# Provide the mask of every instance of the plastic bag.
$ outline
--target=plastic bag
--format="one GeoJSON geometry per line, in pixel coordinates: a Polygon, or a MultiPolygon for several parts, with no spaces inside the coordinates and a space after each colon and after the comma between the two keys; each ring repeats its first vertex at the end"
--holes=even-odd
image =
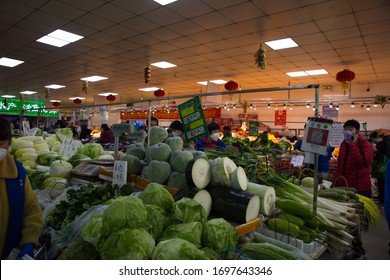
{"type": "Polygon", "coordinates": [[[81,231],[89,222],[91,215],[102,214],[109,205],[97,205],[92,207],[83,213],[74,221],[65,227],[63,230],[57,231],[50,227],[44,231],[51,235],[51,245],[50,249],[48,253],[48,259],[54,259],[60,254],[61,250],[68,246],[68,244],[72,242],[77,237],[81,236],[81,231]]]}

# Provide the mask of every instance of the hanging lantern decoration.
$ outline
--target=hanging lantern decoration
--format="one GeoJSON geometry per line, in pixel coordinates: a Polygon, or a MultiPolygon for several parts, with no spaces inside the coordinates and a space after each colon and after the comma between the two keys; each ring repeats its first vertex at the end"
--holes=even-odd
{"type": "Polygon", "coordinates": [[[116,97],[113,95],[111,94],[107,96],[106,99],[111,103],[116,100],[116,97]]]}
{"type": "Polygon", "coordinates": [[[159,89],[155,91],[154,90],[154,95],[157,97],[161,97],[165,96],[165,91],[163,89],[159,89]]]}
{"type": "Polygon", "coordinates": [[[77,98],[73,100],[74,104],[79,105],[82,103],[82,100],[78,98],[77,98]]]}
{"type": "Polygon", "coordinates": [[[350,84],[351,81],[355,79],[355,74],[354,72],[349,70],[350,69],[343,69],[343,70],[337,73],[336,76],[336,80],[340,82],[341,82],[341,86],[343,90],[344,95],[346,94],[346,90],[349,88],[350,84]]]}
{"type": "Polygon", "coordinates": [[[82,83],[82,93],[83,93],[87,94],[88,92],[89,82],[85,80],[83,80],[82,83]]]}
{"type": "Polygon", "coordinates": [[[45,98],[48,99],[50,98],[50,88],[45,88],[45,98]]]}
{"type": "Polygon", "coordinates": [[[226,82],[224,86],[226,90],[230,91],[234,91],[238,89],[238,83],[232,80],[228,81],[227,84],[226,82]]]}
{"type": "Polygon", "coordinates": [[[145,67],[144,72],[144,78],[145,84],[149,84],[149,83],[151,79],[151,68],[149,64],[145,67]]]}
{"type": "Polygon", "coordinates": [[[266,69],[267,64],[265,60],[266,56],[266,50],[263,46],[261,42],[258,50],[255,54],[254,56],[255,58],[255,63],[258,67],[259,68],[264,69],[262,70],[266,69]]]}
{"type": "Polygon", "coordinates": [[[61,104],[61,102],[57,101],[55,101],[52,103],[54,107],[59,107],[61,104]]]}

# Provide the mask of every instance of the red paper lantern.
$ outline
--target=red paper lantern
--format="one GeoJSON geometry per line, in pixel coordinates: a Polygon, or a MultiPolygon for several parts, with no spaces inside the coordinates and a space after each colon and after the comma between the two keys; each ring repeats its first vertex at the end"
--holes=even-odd
{"type": "Polygon", "coordinates": [[[350,69],[343,69],[343,70],[337,73],[336,76],[336,80],[342,83],[341,85],[344,91],[344,94],[346,94],[346,90],[349,88],[349,84],[354,78],[355,80],[355,74],[354,72],[349,70],[350,69]]]}
{"type": "Polygon", "coordinates": [[[77,105],[81,104],[82,102],[82,100],[78,98],[74,99],[73,102],[77,105]]]}
{"type": "Polygon", "coordinates": [[[62,102],[56,101],[52,103],[54,105],[52,106],[58,107],[62,104],[60,103],[62,102]]]}
{"type": "Polygon", "coordinates": [[[163,97],[165,95],[165,91],[161,89],[157,89],[159,90],[154,91],[154,95],[157,97],[163,97]]]}
{"type": "Polygon", "coordinates": [[[106,98],[110,103],[116,100],[116,97],[113,95],[111,94],[106,97],[106,98]]]}
{"type": "Polygon", "coordinates": [[[234,91],[238,89],[238,83],[232,80],[228,81],[227,84],[226,82],[224,86],[226,90],[230,91],[234,91]]]}

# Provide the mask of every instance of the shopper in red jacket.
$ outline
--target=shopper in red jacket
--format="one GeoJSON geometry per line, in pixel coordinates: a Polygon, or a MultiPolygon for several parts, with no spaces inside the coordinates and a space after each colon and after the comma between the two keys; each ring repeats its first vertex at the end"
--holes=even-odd
{"type": "Polygon", "coordinates": [[[371,197],[371,166],[373,158],[373,150],[371,144],[366,140],[361,137],[359,133],[360,125],[358,121],[352,119],[345,122],[343,126],[344,130],[343,132],[344,136],[344,140],[341,144],[338,159],[338,167],[334,178],[338,181],[334,182],[336,186],[346,186],[345,180],[338,178],[342,176],[345,178],[349,187],[354,187],[359,194],[371,197]]]}

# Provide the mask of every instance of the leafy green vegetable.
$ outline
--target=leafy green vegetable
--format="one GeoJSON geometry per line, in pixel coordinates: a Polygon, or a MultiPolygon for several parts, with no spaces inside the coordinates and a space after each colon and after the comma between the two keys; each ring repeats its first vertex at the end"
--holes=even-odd
{"type": "Polygon", "coordinates": [[[149,181],[161,184],[165,184],[168,180],[169,176],[171,172],[171,167],[169,163],[164,161],[153,160],[146,166],[142,169],[141,176],[149,181]]]}
{"type": "Polygon", "coordinates": [[[177,224],[169,226],[167,229],[165,229],[163,233],[158,240],[159,240],[160,243],[161,241],[170,239],[175,238],[181,238],[186,240],[190,242],[199,248],[201,246],[202,224],[198,222],[191,222],[189,223],[177,224]]]}
{"type": "MultiPolygon", "coordinates": [[[[235,248],[237,244],[238,239],[238,235],[234,227],[228,222],[222,218],[215,218],[207,221],[204,225],[202,233],[202,242],[203,246],[209,247],[214,250],[221,255],[224,250],[231,248],[235,248]]],[[[233,254],[229,253],[226,256],[227,258],[231,258],[233,254]]]]}
{"type": "Polygon", "coordinates": [[[39,165],[50,166],[53,161],[57,160],[58,154],[59,153],[51,152],[50,153],[42,154],[41,153],[38,157],[38,163],[41,164],[39,165]]]}
{"type": "Polygon", "coordinates": [[[64,189],[68,187],[68,183],[66,179],[65,178],[57,177],[50,177],[46,179],[43,182],[43,188],[58,189],[64,189]]]}
{"type": "Polygon", "coordinates": [[[62,142],[67,139],[69,139],[69,140],[73,138],[73,133],[71,129],[69,128],[65,128],[61,129],[57,129],[55,134],[60,141],[62,142]]]}
{"type": "Polygon", "coordinates": [[[155,126],[150,128],[150,134],[149,132],[150,141],[150,145],[161,143],[168,137],[168,132],[163,127],[157,126],[155,126]]]}
{"type": "Polygon", "coordinates": [[[56,160],[52,162],[50,168],[50,176],[55,177],[67,178],[70,174],[70,172],[73,167],[69,162],[60,160],[56,160]]]}
{"type": "Polygon", "coordinates": [[[169,223],[169,218],[165,216],[165,211],[160,207],[156,205],[146,204],[145,203],[145,207],[147,211],[147,219],[149,226],[149,233],[156,239],[159,237],[169,223]]]}
{"type": "Polygon", "coordinates": [[[155,241],[151,235],[143,228],[125,228],[117,232],[113,232],[103,243],[101,249],[101,253],[102,259],[107,260],[145,260],[150,259],[152,253],[155,246],[155,241]]]}
{"type": "Polygon", "coordinates": [[[102,215],[97,215],[97,214],[91,216],[89,221],[87,225],[82,229],[81,235],[84,240],[90,243],[96,247],[94,248],[99,248],[99,242],[101,237],[103,221],[102,223],[102,215]]]}
{"type": "Polygon", "coordinates": [[[174,238],[172,239],[166,240],[159,242],[153,251],[152,258],[154,260],[208,260],[206,254],[202,250],[198,249],[195,245],[188,241],[180,238],[174,238]]]}
{"type": "Polygon", "coordinates": [[[75,167],[77,166],[81,163],[88,160],[91,160],[91,158],[83,154],[74,154],[73,156],[69,158],[68,162],[71,164],[73,164],[71,165],[75,167]]]}
{"type": "Polygon", "coordinates": [[[98,252],[92,244],[84,240],[82,239],[84,238],[79,237],[72,241],[68,246],[62,253],[62,254],[57,257],[58,260],[99,260],[100,258],[99,252],[98,252]]]}
{"type": "Polygon", "coordinates": [[[161,185],[157,183],[153,182],[149,183],[139,197],[145,204],[150,204],[159,206],[167,212],[171,211],[174,203],[174,200],[171,194],[161,185]]]}
{"type": "Polygon", "coordinates": [[[100,144],[96,143],[87,143],[83,145],[78,147],[76,154],[82,154],[87,156],[93,159],[103,154],[104,150],[102,146],[100,144]]]}
{"type": "Polygon", "coordinates": [[[180,221],[184,223],[187,223],[197,221],[201,223],[205,223],[207,219],[207,215],[204,207],[198,202],[190,198],[185,197],[175,202],[173,207],[174,209],[174,216],[180,221]]]}
{"type": "Polygon", "coordinates": [[[147,211],[141,199],[137,197],[133,196],[124,196],[113,199],[103,214],[102,220],[103,224],[102,230],[103,230],[102,234],[106,236],[123,228],[143,228],[148,229],[147,216],[147,211]]]}

